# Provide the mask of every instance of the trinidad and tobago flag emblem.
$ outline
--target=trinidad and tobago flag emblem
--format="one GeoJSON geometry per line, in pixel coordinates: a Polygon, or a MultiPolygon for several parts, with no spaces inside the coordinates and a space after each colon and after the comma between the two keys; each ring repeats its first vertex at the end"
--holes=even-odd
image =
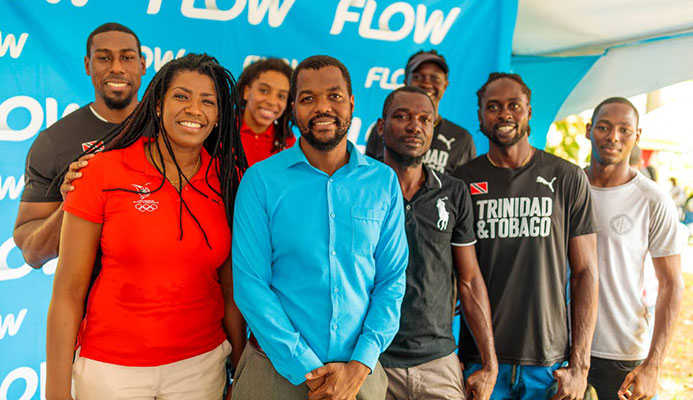
{"type": "Polygon", "coordinates": [[[486,181],[482,182],[469,183],[470,193],[472,195],[487,194],[488,192],[488,183],[489,182],[486,181]]]}
{"type": "Polygon", "coordinates": [[[92,146],[96,147],[96,151],[98,152],[103,150],[103,142],[99,141],[97,145],[97,141],[88,141],[90,142],[86,142],[82,143],[82,147],[83,151],[85,151],[89,150],[92,146]]]}

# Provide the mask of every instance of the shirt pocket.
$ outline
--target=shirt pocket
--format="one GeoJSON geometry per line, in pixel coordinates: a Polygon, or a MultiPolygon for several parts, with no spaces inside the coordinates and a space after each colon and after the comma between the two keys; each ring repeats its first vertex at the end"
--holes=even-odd
{"type": "Polygon", "coordinates": [[[377,209],[361,207],[353,207],[351,211],[352,221],[352,253],[361,256],[372,257],[374,253],[379,240],[382,223],[384,219],[386,211],[383,209],[377,209]]]}

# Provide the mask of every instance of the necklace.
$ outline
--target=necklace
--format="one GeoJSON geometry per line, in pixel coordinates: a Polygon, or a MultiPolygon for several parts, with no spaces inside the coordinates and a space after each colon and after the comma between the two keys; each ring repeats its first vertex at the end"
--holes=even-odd
{"type": "MultiPolygon", "coordinates": [[[[191,177],[195,175],[198,171],[199,168],[201,164],[201,159],[199,156],[198,159],[195,165],[191,174],[190,175],[191,177]]],[[[174,185],[178,185],[181,181],[181,177],[180,176],[178,180],[172,180],[168,177],[166,177],[167,180],[174,185]]],[[[183,177],[184,175],[187,179],[187,175],[183,174],[183,177]]]]}
{"type": "MultiPolygon", "coordinates": [[[[530,160],[533,155],[534,151],[533,153],[532,147],[530,147],[528,153],[527,157],[525,159],[517,168],[520,168],[527,164],[530,160]]],[[[487,151],[486,156],[489,162],[495,167],[501,167],[495,163],[491,158],[488,152],[487,151]]]]}
{"type": "MultiPolygon", "coordinates": [[[[147,155],[156,168],[162,171],[164,170],[163,166],[160,166],[155,157],[150,147],[147,155]]],[[[201,165],[201,156],[199,156],[192,171],[190,174],[190,177],[194,176],[198,171],[201,165]]],[[[167,176],[164,177],[172,184],[175,185],[180,184],[182,177],[181,179],[180,175],[178,180],[173,180],[167,176]]],[[[181,169],[181,174],[187,178],[189,177],[181,169]]]]}

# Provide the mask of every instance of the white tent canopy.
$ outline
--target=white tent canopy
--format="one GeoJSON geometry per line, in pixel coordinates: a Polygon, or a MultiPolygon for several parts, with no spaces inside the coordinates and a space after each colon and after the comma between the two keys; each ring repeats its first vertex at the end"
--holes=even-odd
{"type": "Polygon", "coordinates": [[[627,97],[657,89],[678,82],[693,79],[693,0],[558,0],[554,1],[536,0],[519,0],[517,18],[513,42],[513,55],[551,56],[604,55],[594,65],[573,90],[558,113],[557,119],[591,108],[604,98],[616,95],[627,97]]]}

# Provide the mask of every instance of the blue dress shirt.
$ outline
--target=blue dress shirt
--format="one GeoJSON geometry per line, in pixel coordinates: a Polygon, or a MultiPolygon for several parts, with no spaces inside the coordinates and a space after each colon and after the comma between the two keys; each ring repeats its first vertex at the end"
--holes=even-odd
{"type": "Polygon", "coordinates": [[[311,166],[298,144],[249,168],[244,175],[237,194],[234,213],[232,256],[233,264],[234,298],[255,337],[277,371],[295,385],[305,382],[304,374],[329,362],[356,360],[373,369],[380,355],[392,341],[399,327],[400,308],[405,289],[405,271],[408,261],[408,250],[404,224],[403,199],[396,174],[386,165],[364,156],[348,141],[349,161],[331,176],[311,166]]]}

